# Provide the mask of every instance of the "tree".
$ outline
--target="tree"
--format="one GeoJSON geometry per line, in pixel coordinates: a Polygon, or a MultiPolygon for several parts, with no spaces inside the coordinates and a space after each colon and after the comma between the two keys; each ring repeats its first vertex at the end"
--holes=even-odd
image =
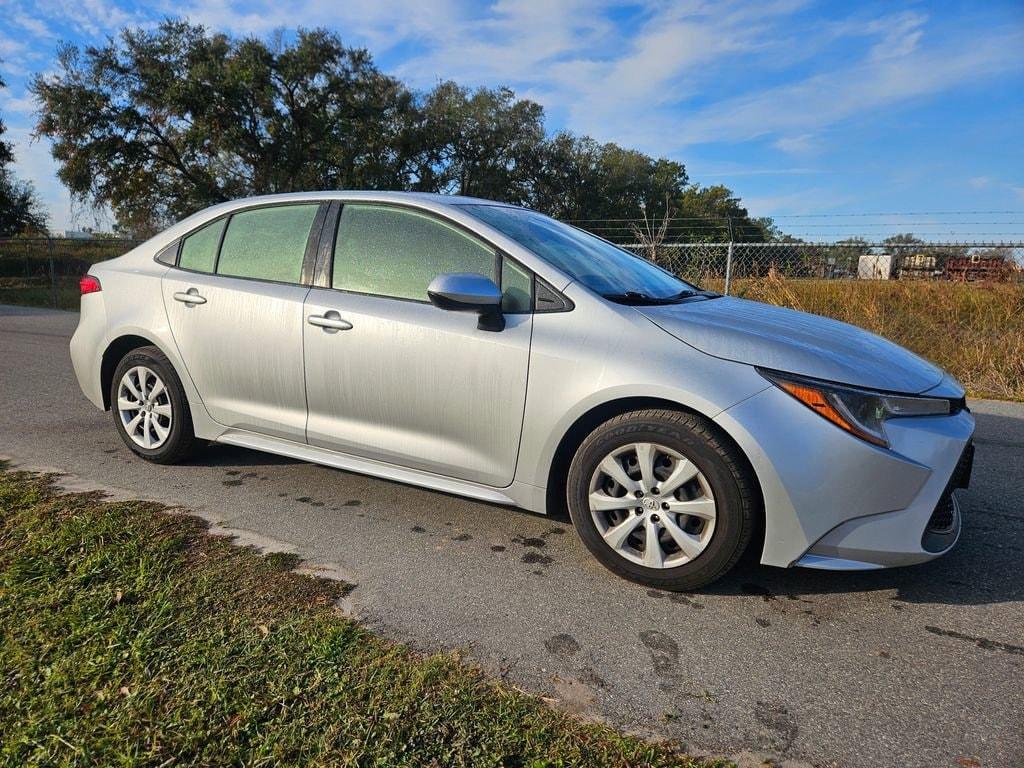
{"type": "Polygon", "coordinates": [[[557,218],[578,222],[585,226],[592,225],[603,234],[628,235],[629,227],[623,220],[649,217],[662,218],[670,201],[680,193],[687,181],[685,168],[682,164],[662,158],[656,159],[637,151],[625,149],[614,143],[599,144],[589,137],[576,137],[563,131],[550,139],[543,149],[542,162],[534,187],[530,205],[557,218]]]}
{"type": "MultiPolygon", "coordinates": [[[[46,215],[41,202],[36,195],[33,186],[28,182],[17,179],[10,167],[14,159],[12,144],[0,139],[0,237],[7,237],[28,233],[46,233],[46,215]]],[[[6,131],[6,126],[0,118],[0,138],[6,131]]],[[[6,88],[6,83],[0,78],[0,89],[6,88]]]]}
{"type": "Polygon", "coordinates": [[[470,90],[449,81],[441,83],[425,97],[423,108],[424,149],[431,162],[432,174],[416,183],[417,188],[525,204],[530,198],[532,181],[536,176],[544,140],[543,108],[535,102],[520,99],[508,88],[470,90]]]}
{"type": "MultiPolygon", "coordinates": [[[[464,194],[527,205],[557,217],[588,225],[609,237],[628,237],[630,227],[623,219],[662,218],[669,208],[726,210],[738,221],[750,220],[736,197],[724,187],[688,187],[685,167],[678,162],[564,132],[546,136],[543,107],[504,88],[471,90],[445,81],[426,93],[416,93],[378,70],[365,50],[346,48],[337,36],[324,30],[299,31],[294,41],[231,38],[185,21],[168,20],[151,30],[127,29],[101,47],[61,47],[56,74],[35,76],[31,88],[42,106],[35,134],[51,138],[59,176],[78,201],[113,211],[120,229],[143,235],[213,203],[254,194],[321,189],[396,189],[464,194]]],[[[673,239],[675,222],[665,236],[673,239]]]]}
{"type": "Polygon", "coordinates": [[[752,218],[733,191],[722,185],[702,186],[695,184],[686,187],[678,197],[677,209],[679,239],[697,242],[769,242],[782,235],[770,218],[752,218]]]}
{"type": "Polygon", "coordinates": [[[61,47],[57,74],[35,76],[31,88],[42,106],[36,134],[51,137],[61,179],[78,199],[111,207],[120,225],[142,230],[156,228],[213,203],[252,194],[339,187],[404,187],[417,168],[417,129],[415,98],[401,83],[378,72],[365,50],[346,48],[336,36],[323,30],[301,31],[292,45],[249,38],[235,40],[183,21],[167,20],[151,31],[127,29],[103,47],[61,47]]]}

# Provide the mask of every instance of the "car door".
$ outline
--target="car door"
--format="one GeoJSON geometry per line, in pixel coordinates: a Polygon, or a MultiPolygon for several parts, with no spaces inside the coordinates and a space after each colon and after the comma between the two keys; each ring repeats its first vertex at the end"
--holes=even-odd
{"type": "Polygon", "coordinates": [[[342,206],[331,254],[333,267],[323,287],[313,287],[306,301],[304,339],[308,410],[307,439],[310,444],[376,460],[497,487],[508,486],[514,476],[525,403],[532,319],[530,308],[531,274],[509,261],[504,267],[501,255],[483,241],[432,214],[391,205],[355,203],[342,206]],[[476,272],[501,282],[504,274],[506,325],[500,332],[479,329],[477,314],[440,309],[429,302],[426,287],[439,273],[476,272]]]}
{"type": "Polygon", "coordinates": [[[318,231],[326,211],[317,202],[249,208],[212,222],[181,240],[177,262],[162,278],[162,291],[169,324],[181,357],[211,417],[225,426],[305,442],[306,405],[303,364],[303,306],[316,249],[309,235],[314,228],[318,231]]]}

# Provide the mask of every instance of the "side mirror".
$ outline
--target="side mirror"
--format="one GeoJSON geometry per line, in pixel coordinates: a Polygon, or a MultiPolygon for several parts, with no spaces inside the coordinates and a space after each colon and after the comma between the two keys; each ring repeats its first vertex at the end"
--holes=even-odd
{"type": "Polygon", "coordinates": [[[427,291],[430,301],[439,308],[457,311],[470,311],[479,313],[478,329],[491,331],[502,331],[506,324],[501,310],[502,292],[490,278],[474,273],[448,273],[439,275],[431,281],[427,291]]]}

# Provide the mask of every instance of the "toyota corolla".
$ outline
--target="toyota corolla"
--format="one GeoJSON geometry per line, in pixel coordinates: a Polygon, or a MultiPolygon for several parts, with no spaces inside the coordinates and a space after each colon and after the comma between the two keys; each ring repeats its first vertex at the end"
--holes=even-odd
{"type": "Polygon", "coordinates": [[[145,460],[174,464],[212,440],[539,512],[567,510],[582,541],[601,563],[619,575],[658,588],[689,591],[718,579],[752,546],[763,564],[849,570],[921,563],[949,551],[960,537],[961,517],[954,491],[970,477],[974,423],[960,385],[936,366],[880,337],[834,320],[705,291],[602,239],[527,209],[476,199],[410,193],[325,192],[269,196],[220,204],[193,215],[119,258],[94,266],[82,280],[81,319],[70,346],[76,375],[90,402],[112,412],[114,426],[129,449],[145,460]]]}

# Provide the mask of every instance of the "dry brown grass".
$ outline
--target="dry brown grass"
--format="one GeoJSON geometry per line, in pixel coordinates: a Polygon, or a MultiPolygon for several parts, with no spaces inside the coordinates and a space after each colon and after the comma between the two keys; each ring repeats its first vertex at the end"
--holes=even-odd
{"type": "Polygon", "coordinates": [[[770,273],[767,277],[734,282],[734,295],[832,317],[864,328],[887,338],[938,364],[958,378],[971,396],[1024,401],[1024,286],[1017,284],[990,284],[945,282],[787,279],[770,273]]]}

